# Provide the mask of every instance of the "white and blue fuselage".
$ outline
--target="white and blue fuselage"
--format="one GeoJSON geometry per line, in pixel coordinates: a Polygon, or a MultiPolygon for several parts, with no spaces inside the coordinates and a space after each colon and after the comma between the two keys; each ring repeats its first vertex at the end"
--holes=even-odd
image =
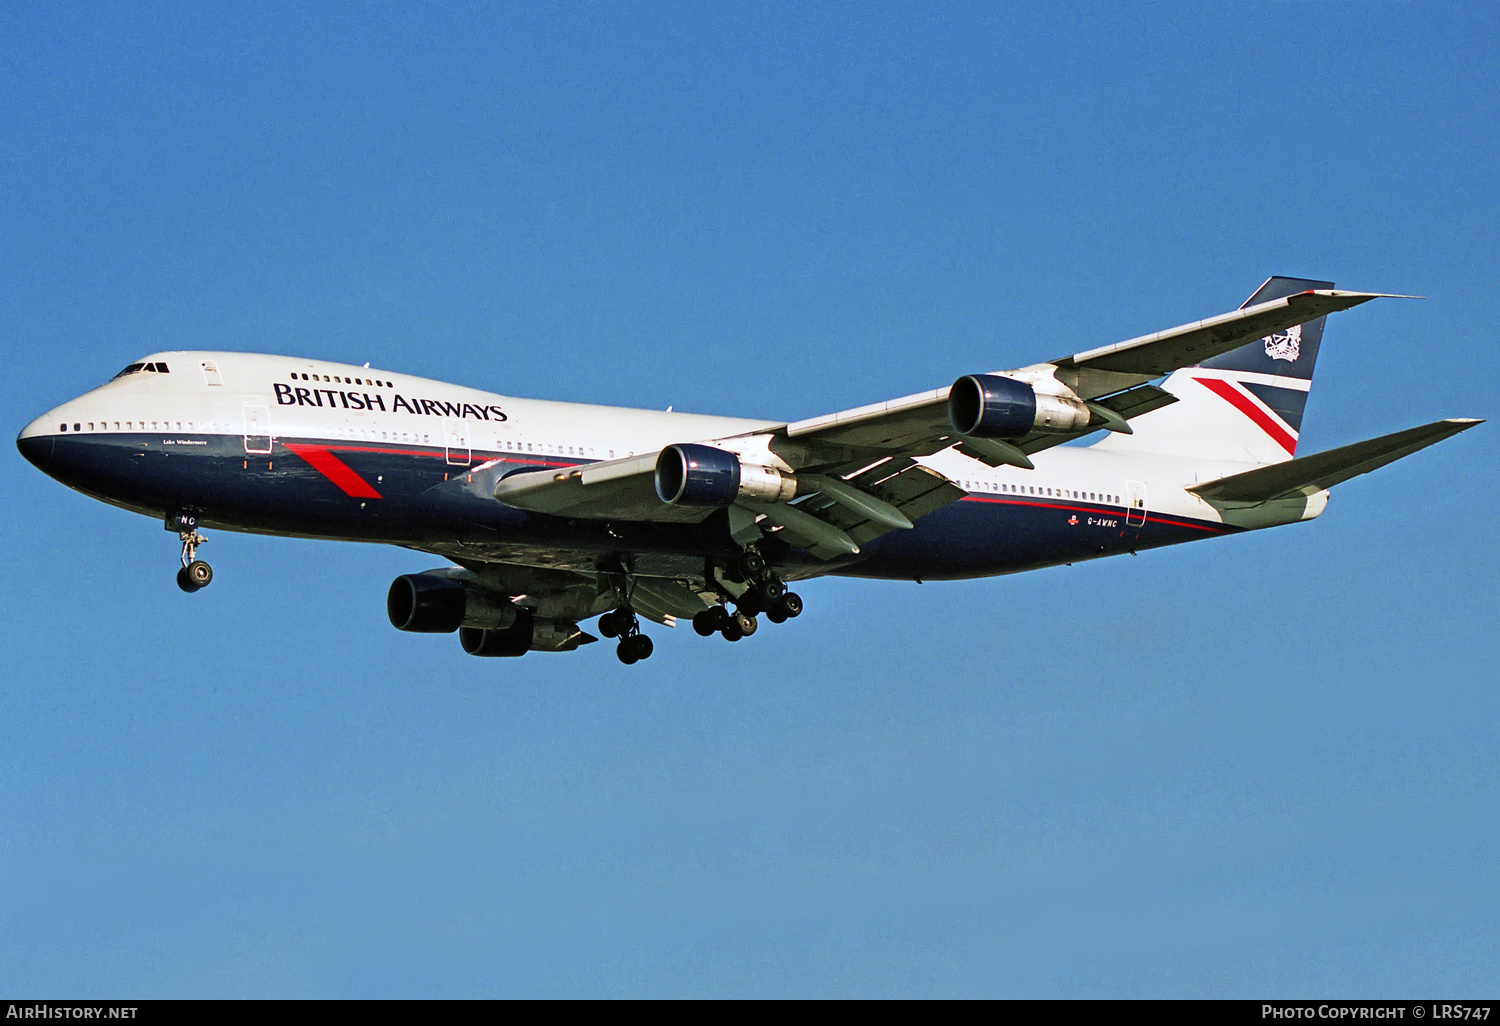
{"type": "MultiPolygon", "coordinates": [[[[37,418],[17,440],[26,457],[53,477],[93,497],[157,518],[192,509],[203,526],[282,535],[393,543],[445,554],[577,570],[593,569],[604,554],[628,549],[639,572],[670,576],[735,548],[722,525],[640,524],[546,516],[487,501],[452,501],[440,487],[480,466],[497,463],[519,469],[572,467],[656,451],[684,440],[724,438],[774,428],[777,422],[513,398],[454,384],[348,365],[268,355],[221,352],[165,352],[145,357],[112,381],[37,418]]],[[[1185,488],[1246,466],[1062,446],[1035,455],[1035,470],[988,466],[950,449],[919,460],[965,489],[967,497],[832,564],[790,551],[783,560],[788,579],[827,573],[903,579],[967,578],[1001,574],[1308,518],[1320,512],[1327,493],[1235,519],[1185,488]]]]}

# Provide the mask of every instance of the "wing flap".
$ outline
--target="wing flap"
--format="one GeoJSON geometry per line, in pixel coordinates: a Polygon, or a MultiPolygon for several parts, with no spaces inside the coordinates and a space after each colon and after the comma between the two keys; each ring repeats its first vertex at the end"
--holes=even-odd
{"type": "Polygon", "coordinates": [[[679,618],[690,618],[695,614],[709,608],[710,602],[701,595],[674,580],[632,575],[627,583],[627,592],[632,607],[656,622],[675,627],[675,620],[679,618]]]}
{"type": "Polygon", "coordinates": [[[1447,419],[1319,453],[1255,469],[1187,488],[1209,501],[1257,503],[1298,494],[1310,495],[1383,466],[1482,423],[1476,419],[1447,419]]]}
{"type": "MultiPolygon", "coordinates": [[[[963,497],[966,493],[944,476],[905,457],[880,459],[873,464],[845,469],[853,476],[838,475],[850,486],[875,497],[898,510],[912,522],[963,497]]],[[[837,528],[861,545],[894,529],[889,523],[867,516],[827,495],[815,494],[797,506],[837,528]]]]}

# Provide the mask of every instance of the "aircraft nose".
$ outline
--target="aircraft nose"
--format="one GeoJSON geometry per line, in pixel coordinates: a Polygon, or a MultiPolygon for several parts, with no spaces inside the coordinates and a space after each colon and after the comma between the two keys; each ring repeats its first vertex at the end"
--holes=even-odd
{"type": "Polygon", "coordinates": [[[16,442],[18,449],[25,458],[39,469],[45,472],[52,458],[55,436],[46,429],[45,418],[38,418],[21,431],[16,442]]]}

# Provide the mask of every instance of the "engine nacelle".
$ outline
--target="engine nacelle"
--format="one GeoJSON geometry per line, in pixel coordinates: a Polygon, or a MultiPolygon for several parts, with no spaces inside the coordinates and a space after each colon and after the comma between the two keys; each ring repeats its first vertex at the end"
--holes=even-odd
{"type": "Polygon", "coordinates": [[[504,629],[460,628],[459,635],[461,645],[468,654],[481,657],[518,657],[529,651],[573,651],[586,641],[596,640],[580,631],[576,623],[548,618],[537,618],[525,610],[519,610],[514,624],[504,629]]]}
{"type": "Polygon", "coordinates": [[[400,576],[393,581],[387,596],[388,617],[393,626],[403,631],[429,633],[450,633],[461,628],[502,629],[512,626],[517,620],[519,609],[504,596],[483,590],[470,588],[440,573],[419,573],[400,576]]]}
{"type": "Polygon", "coordinates": [[[487,629],[476,627],[460,627],[459,632],[460,643],[465,652],[471,655],[485,657],[519,657],[531,649],[537,622],[528,611],[520,610],[513,624],[506,628],[498,629],[487,629]]]}
{"type": "Polygon", "coordinates": [[[979,438],[1014,438],[1036,431],[1067,433],[1087,429],[1094,415],[1084,403],[1076,399],[1036,392],[1030,384],[1000,375],[980,374],[961,378],[951,387],[948,406],[950,422],[958,433],[979,438]]]}
{"type": "Polygon", "coordinates": [[[738,500],[758,502],[787,502],[796,496],[796,480],[794,476],[772,467],[742,462],[737,455],[714,447],[700,444],[679,444],[665,447],[658,458],[655,471],[655,485],[658,496],[664,503],[691,506],[728,506],[738,500]]]}

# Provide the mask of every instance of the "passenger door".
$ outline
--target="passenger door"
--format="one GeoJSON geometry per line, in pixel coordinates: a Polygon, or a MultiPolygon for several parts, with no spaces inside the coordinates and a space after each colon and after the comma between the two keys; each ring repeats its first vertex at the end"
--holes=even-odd
{"type": "Polygon", "coordinates": [[[269,454],[272,450],[272,439],[268,406],[247,404],[242,407],[244,426],[244,449],[247,454],[269,454]]]}
{"type": "Polygon", "coordinates": [[[1146,513],[1146,486],[1144,482],[1136,481],[1126,481],[1126,526],[1139,528],[1143,525],[1146,513]]]}
{"type": "Polygon", "coordinates": [[[447,464],[457,466],[468,466],[471,461],[471,451],[467,421],[460,419],[447,419],[444,424],[447,464]]]}

